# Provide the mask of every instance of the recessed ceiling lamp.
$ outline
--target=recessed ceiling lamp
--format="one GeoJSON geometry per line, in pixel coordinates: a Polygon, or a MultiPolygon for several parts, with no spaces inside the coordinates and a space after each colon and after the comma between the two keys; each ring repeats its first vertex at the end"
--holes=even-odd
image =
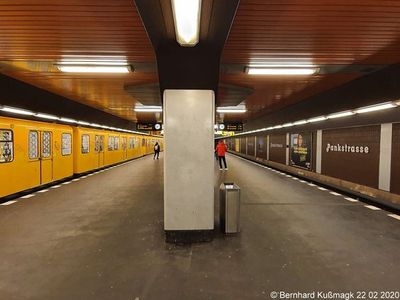
{"type": "Polygon", "coordinates": [[[135,112],[162,112],[163,110],[161,106],[154,106],[137,105],[134,109],[135,112]]]}
{"type": "Polygon", "coordinates": [[[172,7],[174,20],[175,30],[177,42],[182,46],[187,47],[192,47],[196,45],[199,41],[200,22],[201,6],[201,0],[171,0],[172,7]]]}
{"type": "Polygon", "coordinates": [[[247,67],[245,70],[246,73],[250,75],[312,75],[316,73],[317,73],[318,69],[316,68],[294,67],[247,67]]]}

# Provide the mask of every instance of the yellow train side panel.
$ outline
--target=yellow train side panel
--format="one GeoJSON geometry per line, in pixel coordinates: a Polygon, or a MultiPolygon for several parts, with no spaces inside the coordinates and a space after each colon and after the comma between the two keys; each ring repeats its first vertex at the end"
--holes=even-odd
{"type": "Polygon", "coordinates": [[[103,167],[105,164],[105,149],[106,131],[94,129],[78,127],[74,127],[74,173],[78,174],[103,167]]]}
{"type": "Polygon", "coordinates": [[[0,117],[0,182],[2,183],[0,187],[0,197],[2,197],[70,176],[72,176],[73,153],[72,152],[72,128],[68,126],[48,123],[0,117]]]}

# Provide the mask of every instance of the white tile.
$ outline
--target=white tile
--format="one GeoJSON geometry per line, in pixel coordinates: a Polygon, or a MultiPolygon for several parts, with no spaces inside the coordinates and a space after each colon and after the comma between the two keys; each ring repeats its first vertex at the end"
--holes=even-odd
{"type": "Polygon", "coordinates": [[[319,190],[323,191],[327,191],[327,189],[322,187],[318,187],[319,190]]]}
{"type": "Polygon", "coordinates": [[[61,187],[61,185],[56,185],[54,186],[50,187],[53,189],[55,189],[61,187]]]}
{"type": "Polygon", "coordinates": [[[49,189],[46,189],[38,191],[38,193],[44,193],[49,191],[49,189]]]}

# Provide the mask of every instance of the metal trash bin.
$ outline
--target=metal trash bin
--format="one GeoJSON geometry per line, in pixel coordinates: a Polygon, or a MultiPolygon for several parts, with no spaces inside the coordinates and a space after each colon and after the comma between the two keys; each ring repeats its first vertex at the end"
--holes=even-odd
{"type": "Polygon", "coordinates": [[[220,222],[221,230],[225,233],[238,233],[240,230],[240,187],[233,183],[222,183],[220,186],[220,222]]]}

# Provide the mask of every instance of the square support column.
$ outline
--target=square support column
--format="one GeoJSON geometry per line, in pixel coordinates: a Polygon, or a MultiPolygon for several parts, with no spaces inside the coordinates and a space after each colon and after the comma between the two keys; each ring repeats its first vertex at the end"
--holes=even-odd
{"type": "Polygon", "coordinates": [[[164,111],[164,137],[165,141],[164,168],[164,227],[166,234],[167,242],[186,242],[210,240],[214,225],[214,129],[215,99],[213,90],[165,90],[163,99],[164,111]]]}

